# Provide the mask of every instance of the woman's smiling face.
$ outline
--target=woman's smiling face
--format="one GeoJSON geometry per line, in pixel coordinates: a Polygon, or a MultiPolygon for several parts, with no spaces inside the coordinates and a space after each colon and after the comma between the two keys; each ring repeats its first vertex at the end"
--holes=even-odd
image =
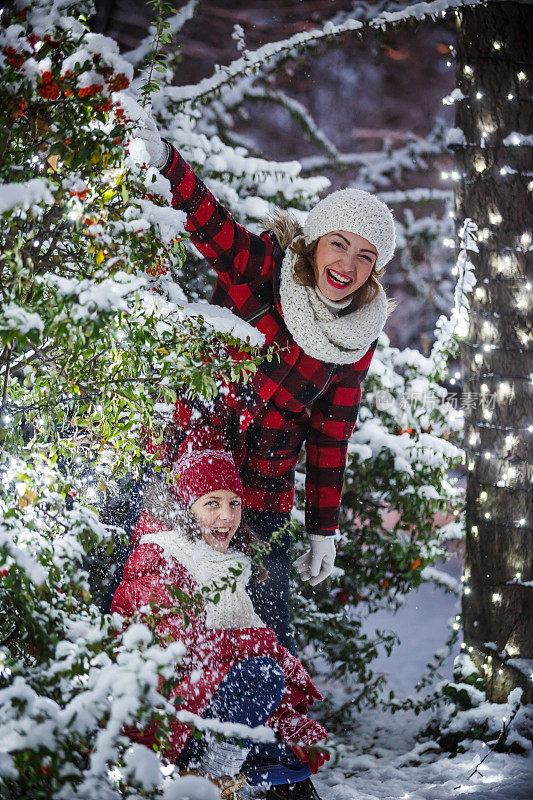
{"type": "Polygon", "coordinates": [[[315,252],[315,274],[317,286],[324,296],[333,301],[345,299],[357,289],[363,285],[368,278],[377,261],[377,248],[360,235],[340,230],[320,236],[315,252]]]}
{"type": "Polygon", "coordinates": [[[215,550],[225,553],[241,522],[242,504],[240,496],[229,490],[217,490],[202,496],[195,501],[191,508],[199,523],[202,537],[207,544],[215,550]]]}

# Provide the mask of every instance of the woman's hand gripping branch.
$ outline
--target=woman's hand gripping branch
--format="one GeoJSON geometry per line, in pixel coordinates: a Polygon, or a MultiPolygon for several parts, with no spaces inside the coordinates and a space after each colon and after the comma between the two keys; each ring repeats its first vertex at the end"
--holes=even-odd
{"type": "Polygon", "coordinates": [[[164,165],[169,155],[169,146],[162,139],[160,135],[155,121],[150,113],[146,113],[143,118],[138,119],[138,126],[132,132],[135,137],[141,139],[145,146],[149,156],[151,164],[158,169],[164,165]]]}

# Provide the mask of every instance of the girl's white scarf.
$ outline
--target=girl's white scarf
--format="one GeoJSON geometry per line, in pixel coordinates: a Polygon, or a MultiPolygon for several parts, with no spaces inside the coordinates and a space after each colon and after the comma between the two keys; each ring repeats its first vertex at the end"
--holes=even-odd
{"type": "Polygon", "coordinates": [[[385,292],[380,285],[378,295],[368,304],[350,314],[338,317],[334,310],[321,301],[313,288],[301,285],[295,281],[293,267],[297,255],[288,249],[281,266],[280,285],[280,297],[285,324],[296,342],[305,353],[319,360],[336,364],[353,364],[365,355],[373,341],[379,336],[385,324],[388,313],[388,304],[385,292]]]}
{"type": "Polygon", "coordinates": [[[220,600],[217,604],[207,601],[206,606],[206,627],[210,629],[258,628],[266,627],[254,611],[251,599],[245,590],[251,576],[251,560],[244,554],[237,551],[219,552],[210,547],[203,539],[191,541],[179,529],[165,532],[146,534],[141,537],[140,543],[155,543],[163,548],[167,556],[172,556],[189,572],[200,588],[214,583],[218,585],[226,579],[235,577],[229,572],[230,567],[242,570],[240,575],[235,578],[236,588],[234,593],[229,587],[220,591],[220,600]]]}

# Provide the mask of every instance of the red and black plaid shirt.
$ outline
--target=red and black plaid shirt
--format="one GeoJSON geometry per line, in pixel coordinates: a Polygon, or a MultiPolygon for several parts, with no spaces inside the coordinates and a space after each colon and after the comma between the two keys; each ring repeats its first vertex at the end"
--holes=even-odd
{"type": "Polygon", "coordinates": [[[171,183],[174,208],[184,210],[188,217],[186,228],[195,246],[214,268],[218,277],[211,303],[231,309],[235,315],[249,322],[265,335],[265,348],[274,345],[280,354],[269,362],[265,358],[251,381],[254,396],[247,401],[247,410],[252,417],[245,434],[245,453],[240,468],[247,505],[253,509],[271,512],[289,512],[293,507],[295,467],[304,442],[306,451],[306,529],[313,533],[332,534],[337,527],[348,442],[356,423],[361,396],[361,384],[367,373],[377,342],[373,342],[365,356],[353,365],[338,365],[320,361],[308,355],[296,344],[284,323],[279,293],[279,274],[284,255],[273,232],[265,232],[259,236],[251,233],[233,219],[174,149],[164,173],[171,183]]]}

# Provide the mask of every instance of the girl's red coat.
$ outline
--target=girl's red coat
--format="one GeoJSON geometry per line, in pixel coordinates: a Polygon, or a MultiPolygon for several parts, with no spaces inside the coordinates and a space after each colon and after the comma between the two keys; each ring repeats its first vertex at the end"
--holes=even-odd
{"type": "MultiPolygon", "coordinates": [[[[205,627],[205,608],[196,614],[190,613],[190,621],[187,626],[181,614],[174,613],[169,609],[179,604],[171,590],[175,586],[190,597],[200,589],[188,572],[175,558],[167,556],[162,547],[152,542],[136,546],[125,567],[123,579],[114,595],[111,610],[128,617],[140,609],[155,602],[162,617],[156,628],[156,635],[164,645],[169,640],[183,642],[187,651],[182,663],[177,666],[179,683],[172,693],[172,698],[183,697],[180,707],[201,716],[222,680],[232,667],[243,660],[259,656],[269,656],[279,663],[284,673],[286,686],[285,695],[279,707],[270,718],[269,723],[289,739],[306,739],[305,731],[309,730],[312,739],[323,738],[315,728],[317,724],[304,716],[308,704],[320,697],[303,667],[285,648],[278,644],[274,632],[269,628],[254,628],[214,630],[205,627]]],[[[177,758],[191,732],[189,726],[174,719],[171,723],[170,750],[164,755],[172,761],[177,758]]],[[[144,511],[135,531],[134,546],[144,533],[166,530],[162,525],[144,511]]],[[[155,742],[155,725],[142,732],[132,728],[127,731],[131,738],[148,746],[155,742]]]]}

